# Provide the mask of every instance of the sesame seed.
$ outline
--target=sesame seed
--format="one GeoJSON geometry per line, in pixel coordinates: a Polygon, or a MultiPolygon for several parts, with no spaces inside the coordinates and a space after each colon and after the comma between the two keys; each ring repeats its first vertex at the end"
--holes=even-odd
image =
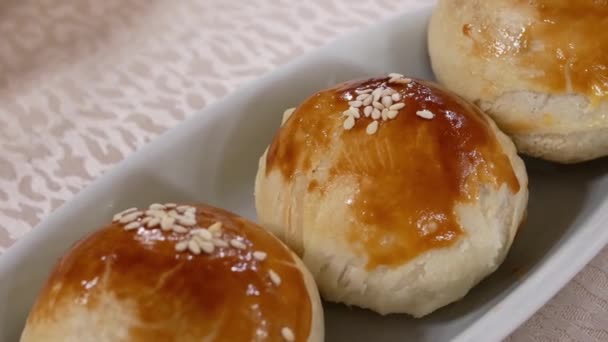
{"type": "Polygon", "coordinates": [[[179,242],[175,245],[175,250],[179,252],[183,252],[184,251],[188,248],[189,240],[183,240],[179,242]]]}
{"type": "Polygon", "coordinates": [[[350,107],[347,111],[349,114],[356,118],[360,118],[360,115],[359,110],[353,107],[350,107]]]}
{"type": "Polygon", "coordinates": [[[362,103],[362,101],[351,101],[347,103],[352,107],[356,108],[361,107],[362,103]]]}
{"type": "Polygon", "coordinates": [[[388,120],[389,119],[394,119],[399,113],[398,111],[394,110],[389,110],[387,113],[388,120]]]}
{"type": "Polygon", "coordinates": [[[114,216],[114,221],[116,221],[120,220],[120,218],[135,211],[137,211],[137,208],[133,207],[133,208],[126,209],[122,211],[115,215],[114,216]]]}
{"type": "Polygon", "coordinates": [[[180,234],[187,233],[189,231],[188,229],[180,225],[175,224],[172,226],[172,230],[177,233],[182,233],[180,234]]]}
{"type": "Polygon", "coordinates": [[[375,134],[378,129],[378,121],[372,121],[366,128],[366,132],[368,135],[372,135],[375,134]]]}
{"type": "Polygon", "coordinates": [[[381,111],[376,108],[374,108],[372,112],[372,119],[377,120],[381,117],[381,111]]]}
{"type": "Polygon", "coordinates": [[[374,108],[371,106],[366,106],[364,109],[364,115],[365,117],[369,117],[371,114],[374,108]]]}
{"type": "Polygon", "coordinates": [[[395,93],[391,95],[392,100],[396,102],[400,101],[401,99],[401,95],[399,93],[395,93]]]}
{"type": "Polygon", "coordinates": [[[242,242],[236,239],[232,239],[231,241],[230,239],[230,245],[235,248],[243,250],[246,249],[246,245],[242,242]]]}
{"type": "Polygon", "coordinates": [[[372,92],[373,100],[374,101],[378,101],[380,98],[382,94],[382,88],[377,88],[372,92]]]}
{"type": "Polygon", "coordinates": [[[208,231],[215,235],[219,233],[221,236],[222,223],[218,221],[218,222],[213,223],[210,227],[209,225],[208,231]]]}
{"type": "Polygon", "coordinates": [[[161,229],[166,231],[171,230],[172,227],[176,219],[170,216],[165,216],[161,221],[160,223],[161,229]]]}
{"type": "Polygon", "coordinates": [[[147,222],[146,226],[147,228],[151,228],[155,227],[159,225],[161,221],[159,218],[153,218],[147,222]]]}
{"type": "Polygon", "coordinates": [[[404,76],[403,74],[397,73],[390,73],[387,75],[391,78],[403,78],[404,76]]]}
{"type": "Polygon", "coordinates": [[[149,216],[147,216],[145,217],[141,220],[141,224],[144,225],[145,225],[153,218],[149,216]]]}
{"type": "Polygon", "coordinates": [[[396,103],[389,107],[390,110],[399,110],[405,107],[405,103],[396,103]]]}
{"type": "Polygon", "coordinates": [[[281,283],[281,278],[274,270],[270,269],[268,272],[270,278],[274,285],[279,286],[281,283]]]}
{"type": "Polygon", "coordinates": [[[149,206],[150,211],[151,210],[163,210],[167,208],[162,204],[158,203],[154,203],[149,206]]]}
{"type": "Polygon", "coordinates": [[[388,120],[387,114],[388,110],[386,107],[385,109],[383,109],[381,113],[382,119],[384,121],[388,120]]]}
{"type": "Polygon", "coordinates": [[[188,250],[194,254],[196,255],[200,254],[201,250],[197,242],[196,241],[191,239],[191,240],[188,241],[188,250]]]}
{"type": "Polygon", "coordinates": [[[399,79],[390,80],[389,83],[406,84],[410,83],[412,80],[408,78],[397,78],[399,79]]]}
{"type": "Polygon", "coordinates": [[[198,236],[205,240],[209,240],[209,241],[213,239],[213,235],[212,234],[209,230],[205,229],[196,229],[189,232],[191,233],[189,234],[198,236]]]}
{"type": "Polygon", "coordinates": [[[357,102],[358,101],[362,101],[369,97],[371,95],[367,94],[361,94],[356,97],[357,102]]]}
{"type": "Polygon", "coordinates": [[[164,203],[165,207],[169,209],[174,208],[178,205],[174,203],[165,203],[165,205],[164,203]]]}
{"type": "Polygon", "coordinates": [[[182,217],[178,217],[177,220],[181,225],[189,227],[192,226],[196,225],[197,221],[193,218],[181,216],[182,217]]]}
{"type": "Polygon", "coordinates": [[[213,239],[213,242],[216,247],[222,247],[224,248],[229,246],[229,244],[225,241],[221,239],[213,239]]]}
{"type": "Polygon", "coordinates": [[[365,98],[362,103],[363,106],[369,106],[372,102],[374,99],[374,97],[373,96],[369,96],[365,98]]]}
{"type": "Polygon", "coordinates": [[[349,116],[344,122],[343,125],[343,127],[345,130],[349,130],[353,128],[355,124],[355,121],[353,116],[349,116]]]}
{"type": "Polygon", "coordinates": [[[127,230],[131,230],[136,229],[140,227],[141,227],[141,223],[137,221],[134,221],[124,226],[124,229],[127,230]]]}
{"type": "Polygon", "coordinates": [[[384,105],[381,103],[376,101],[372,103],[372,106],[377,109],[381,110],[384,109],[384,105]]]}
{"type": "Polygon", "coordinates": [[[172,217],[176,218],[176,219],[181,216],[176,210],[170,210],[167,214],[172,217]]]}
{"type": "Polygon", "coordinates": [[[281,334],[283,338],[286,342],[291,342],[295,341],[295,336],[293,332],[290,328],[286,327],[283,327],[281,330],[281,334]]]}
{"type": "Polygon", "coordinates": [[[140,211],[135,211],[121,217],[118,221],[120,222],[118,223],[126,224],[131,222],[139,218],[143,213],[140,211]]]}
{"type": "Polygon", "coordinates": [[[190,206],[186,205],[182,205],[177,207],[176,208],[177,212],[182,213],[186,212],[189,208],[191,208],[190,206]]]}
{"type": "Polygon", "coordinates": [[[215,247],[213,243],[209,241],[198,241],[197,239],[197,242],[202,251],[208,254],[211,254],[215,249],[215,247]]]}
{"type": "Polygon", "coordinates": [[[382,95],[383,97],[390,96],[395,92],[392,88],[387,88],[383,90],[382,95]]]}
{"type": "Polygon", "coordinates": [[[382,99],[381,103],[383,104],[385,108],[386,108],[390,107],[393,103],[392,99],[389,95],[385,95],[382,99]]]}
{"type": "Polygon", "coordinates": [[[262,251],[255,251],[253,252],[253,256],[256,260],[260,261],[264,261],[266,259],[267,255],[267,253],[262,251]]]}
{"type": "Polygon", "coordinates": [[[416,114],[418,116],[425,119],[429,119],[429,120],[434,118],[435,116],[436,115],[432,112],[428,110],[424,109],[424,110],[417,111],[416,114]]]}
{"type": "Polygon", "coordinates": [[[166,212],[161,210],[150,209],[145,211],[145,215],[159,217],[166,216],[166,212]]]}
{"type": "Polygon", "coordinates": [[[368,94],[372,92],[372,89],[368,89],[370,88],[366,89],[358,89],[354,91],[358,94],[368,94]]]}

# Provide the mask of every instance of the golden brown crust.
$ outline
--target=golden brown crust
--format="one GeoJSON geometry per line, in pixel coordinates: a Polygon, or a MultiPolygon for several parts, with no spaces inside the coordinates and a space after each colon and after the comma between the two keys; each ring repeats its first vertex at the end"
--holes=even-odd
{"type": "MultiPolygon", "coordinates": [[[[214,340],[238,341],[282,341],[281,329],[288,326],[294,333],[297,341],[306,341],[310,334],[313,308],[301,269],[297,265],[292,253],[272,235],[249,221],[223,210],[199,204],[196,211],[197,226],[207,227],[216,222],[222,222],[223,239],[239,238],[246,245],[245,249],[229,247],[216,248],[211,254],[194,255],[188,252],[176,252],[174,243],[185,236],[173,232],[168,233],[159,229],[140,229],[126,232],[122,225],[112,224],[94,233],[76,244],[57,264],[32,311],[27,324],[32,325],[66,319],[60,316],[61,308],[72,305],[85,307],[91,312],[102,309],[99,299],[110,292],[120,301],[136,307],[137,317],[131,318],[137,323],[130,327],[128,341],[172,340],[177,341],[199,340],[212,334],[214,340]],[[269,277],[270,269],[280,275],[281,285],[277,286],[269,277]],[[267,252],[267,258],[262,261],[256,260],[252,253],[257,250],[267,252]]],[[[67,336],[73,332],[66,331],[67,336]]]]}
{"type": "Polygon", "coordinates": [[[472,6],[473,15],[462,26],[462,33],[473,42],[473,53],[490,60],[497,59],[509,59],[518,68],[534,70],[528,77],[537,85],[537,90],[556,94],[577,93],[599,98],[608,95],[608,54],[605,47],[608,46],[608,32],[604,28],[608,26],[608,0],[508,0],[504,2],[494,1],[496,7],[507,6],[512,7],[522,15],[527,16],[529,20],[522,20],[519,25],[496,20],[491,17],[492,11],[478,11],[472,6]]]}
{"type": "Polygon", "coordinates": [[[389,77],[368,80],[348,82],[317,93],[300,105],[284,124],[268,149],[265,172],[267,176],[274,171],[279,171],[287,181],[297,174],[312,174],[312,178],[306,186],[307,191],[318,191],[324,195],[332,185],[332,179],[339,177],[353,177],[359,186],[356,194],[345,202],[356,218],[347,238],[355,251],[368,257],[368,270],[381,266],[398,266],[426,251],[451,245],[464,233],[453,210],[457,204],[475,200],[480,184],[507,185],[513,193],[518,193],[520,185],[508,157],[504,153],[485,117],[476,107],[432,83],[416,80],[406,84],[388,84],[389,77]],[[360,90],[390,87],[399,93],[406,105],[395,119],[380,122],[378,130],[373,136],[366,133],[366,127],[373,120],[362,116],[350,131],[343,128],[343,113],[360,90]],[[319,168],[328,168],[329,179],[317,180],[313,174],[319,168]],[[427,109],[436,116],[430,120],[419,117],[417,112],[427,109]],[[331,159],[330,165],[322,165],[325,158],[331,159]]]}

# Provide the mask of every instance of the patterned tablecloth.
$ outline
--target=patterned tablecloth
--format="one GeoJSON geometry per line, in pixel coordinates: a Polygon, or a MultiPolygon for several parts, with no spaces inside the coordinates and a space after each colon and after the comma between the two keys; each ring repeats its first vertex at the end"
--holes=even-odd
{"type": "MultiPolygon", "coordinates": [[[[305,52],[325,44],[345,32],[359,28],[407,9],[421,6],[425,1],[402,0],[180,0],[3,0],[0,6],[0,253],[105,171],[159,134],[243,84],[305,52]]],[[[508,339],[515,341],[554,341],[559,340],[608,341],[608,247],[555,297],[508,339]]]]}

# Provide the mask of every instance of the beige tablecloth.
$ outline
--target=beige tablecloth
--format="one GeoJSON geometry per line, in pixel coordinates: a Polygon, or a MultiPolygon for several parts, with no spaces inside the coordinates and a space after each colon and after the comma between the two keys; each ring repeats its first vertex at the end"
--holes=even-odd
{"type": "MultiPolygon", "coordinates": [[[[424,1],[402,0],[183,0],[179,1],[157,0],[5,0],[0,2],[0,253],[25,234],[57,207],[72,197],[113,165],[156,136],[242,84],[305,52],[327,43],[342,33],[359,28],[404,10],[422,5],[424,1]]],[[[573,281],[509,338],[514,341],[554,341],[559,340],[608,341],[608,249],[604,249],[573,281]]]]}

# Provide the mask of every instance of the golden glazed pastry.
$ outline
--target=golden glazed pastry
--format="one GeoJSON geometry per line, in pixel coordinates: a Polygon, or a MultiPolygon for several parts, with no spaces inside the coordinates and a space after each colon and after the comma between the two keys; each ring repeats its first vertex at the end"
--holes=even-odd
{"type": "Polygon", "coordinates": [[[93,233],[73,246],[54,268],[29,316],[21,338],[21,342],[154,341],[323,341],[324,331],[321,304],[313,279],[300,260],[283,243],[255,224],[231,213],[204,205],[184,206],[154,204],[145,211],[131,209],[116,215],[113,223],[93,233]]]}
{"type": "Polygon", "coordinates": [[[553,161],[568,163],[590,160],[608,154],[608,24],[608,0],[441,0],[434,12],[429,27],[428,41],[432,66],[438,80],[450,89],[475,102],[495,120],[501,129],[511,136],[521,152],[553,161]]]}
{"type": "Polygon", "coordinates": [[[398,74],[387,77],[347,82],[314,94],[295,109],[286,112],[283,125],[260,160],[255,189],[256,208],[261,224],[277,235],[299,254],[314,276],[322,295],[329,300],[372,309],[380,313],[407,313],[420,317],[462,297],[481,279],[496,269],[505,257],[524,215],[528,197],[526,170],[511,141],[476,107],[432,83],[408,79],[398,74]]]}

